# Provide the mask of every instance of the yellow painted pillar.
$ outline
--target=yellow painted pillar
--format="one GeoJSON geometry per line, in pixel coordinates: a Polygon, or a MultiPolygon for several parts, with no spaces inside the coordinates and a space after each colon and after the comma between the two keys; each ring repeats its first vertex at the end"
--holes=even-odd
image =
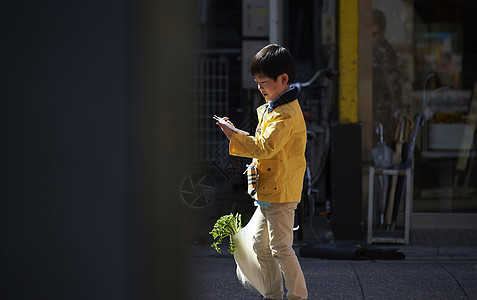
{"type": "Polygon", "coordinates": [[[358,123],[358,28],[359,0],[339,0],[338,5],[338,66],[339,76],[338,91],[339,113],[339,122],[345,124],[354,123],[358,123]]]}

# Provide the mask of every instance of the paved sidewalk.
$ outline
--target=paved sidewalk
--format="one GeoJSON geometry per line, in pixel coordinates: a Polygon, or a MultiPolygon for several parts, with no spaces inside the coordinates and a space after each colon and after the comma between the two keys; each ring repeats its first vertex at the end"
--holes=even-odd
{"type": "Polygon", "coordinates": [[[406,257],[405,261],[470,261],[477,262],[477,247],[463,246],[459,247],[439,246],[397,246],[400,252],[404,253],[406,257]]]}
{"type": "Polygon", "coordinates": [[[473,229],[412,229],[410,233],[410,244],[414,246],[433,246],[462,247],[477,247],[477,230],[473,229]]]}
{"type": "MultiPolygon", "coordinates": [[[[373,245],[384,249],[389,248],[396,249],[405,254],[405,260],[331,260],[299,257],[307,283],[310,299],[420,299],[477,299],[477,230],[465,229],[453,229],[445,230],[422,229],[411,231],[410,245],[391,244],[383,245],[373,245]]],[[[190,246],[190,280],[190,299],[257,299],[261,298],[244,289],[237,280],[235,273],[236,266],[232,255],[228,253],[227,247],[223,247],[223,253],[219,254],[207,244],[190,246]]],[[[298,255],[300,247],[294,247],[298,255]]]]}
{"type": "Polygon", "coordinates": [[[406,260],[445,261],[477,261],[477,230],[473,229],[411,229],[410,245],[406,246],[402,245],[396,245],[406,256],[406,260]]]}
{"type": "MultiPolygon", "coordinates": [[[[410,245],[392,244],[383,244],[373,245],[384,249],[388,248],[396,249],[405,254],[405,260],[331,260],[299,257],[307,282],[309,293],[309,299],[445,299],[477,299],[477,230],[471,229],[411,229],[410,245]]],[[[208,245],[211,239],[208,233],[220,213],[207,214],[202,211],[197,213],[201,221],[195,229],[196,236],[201,236],[196,245],[191,246],[189,250],[190,270],[189,275],[190,299],[198,300],[203,299],[261,299],[243,288],[238,281],[235,274],[236,266],[232,255],[228,254],[227,247],[223,247],[223,253],[219,254],[208,245]]],[[[315,221],[317,235],[324,241],[332,240],[330,224],[319,219],[315,221]]],[[[304,243],[316,241],[309,233],[305,231],[304,243]]],[[[224,214],[232,210],[229,208],[223,209],[224,214]]],[[[294,247],[298,254],[301,247],[294,247]]],[[[246,212],[245,207],[236,210],[246,212]]]]}
{"type": "MultiPolygon", "coordinates": [[[[381,300],[392,299],[477,299],[477,263],[471,262],[380,261],[339,261],[333,260],[299,259],[306,279],[310,299],[377,299],[381,300]]],[[[260,299],[260,297],[244,289],[236,278],[235,271],[236,266],[234,260],[230,257],[215,258],[197,257],[190,259],[189,280],[189,299],[202,300],[260,299]]]]}

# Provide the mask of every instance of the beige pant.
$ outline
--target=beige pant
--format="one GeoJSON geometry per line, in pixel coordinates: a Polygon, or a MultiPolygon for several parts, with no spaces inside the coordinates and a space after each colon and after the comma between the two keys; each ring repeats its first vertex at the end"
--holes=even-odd
{"type": "Polygon", "coordinates": [[[307,290],[304,276],[294,250],[292,247],[293,243],[293,235],[294,213],[298,203],[273,203],[266,207],[258,207],[255,214],[259,214],[259,224],[258,229],[254,236],[254,249],[261,267],[267,292],[265,296],[268,299],[282,299],[284,294],[282,272],[285,279],[285,284],[287,291],[287,299],[307,299],[307,290]]]}

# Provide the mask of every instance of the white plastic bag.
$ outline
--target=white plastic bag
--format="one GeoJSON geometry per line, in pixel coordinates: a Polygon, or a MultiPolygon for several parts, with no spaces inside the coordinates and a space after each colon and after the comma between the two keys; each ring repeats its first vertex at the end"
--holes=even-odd
{"type": "Polygon", "coordinates": [[[233,237],[236,247],[234,254],[234,258],[237,265],[237,277],[245,289],[257,294],[265,295],[265,286],[260,265],[258,261],[257,256],[253,248],[253,233],[257,231],[259,211],[259,206],[252,217],[248,224],[244,227],[236,234],[233,237]]]}

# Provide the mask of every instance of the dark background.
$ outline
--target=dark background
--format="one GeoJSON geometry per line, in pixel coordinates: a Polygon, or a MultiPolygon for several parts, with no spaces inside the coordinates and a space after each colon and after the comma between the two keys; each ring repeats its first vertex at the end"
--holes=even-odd
{"type": "Polygon", "coordinates": [[[2,113],[1,198],[1,299],[183,299],[185,293],[182,270],[184,249],[183,212],[177,193],[185,168],[181,160],[183,152],[183,125],[174,123],[181,118],[188,119],[182,108],[187,104],[187,89],[180,86],[182,76],[187,71],[189,32],[190,1],[59,1],[12,1],[3,3],[0,15],[2,44],[0,56],[2,113]]]}

